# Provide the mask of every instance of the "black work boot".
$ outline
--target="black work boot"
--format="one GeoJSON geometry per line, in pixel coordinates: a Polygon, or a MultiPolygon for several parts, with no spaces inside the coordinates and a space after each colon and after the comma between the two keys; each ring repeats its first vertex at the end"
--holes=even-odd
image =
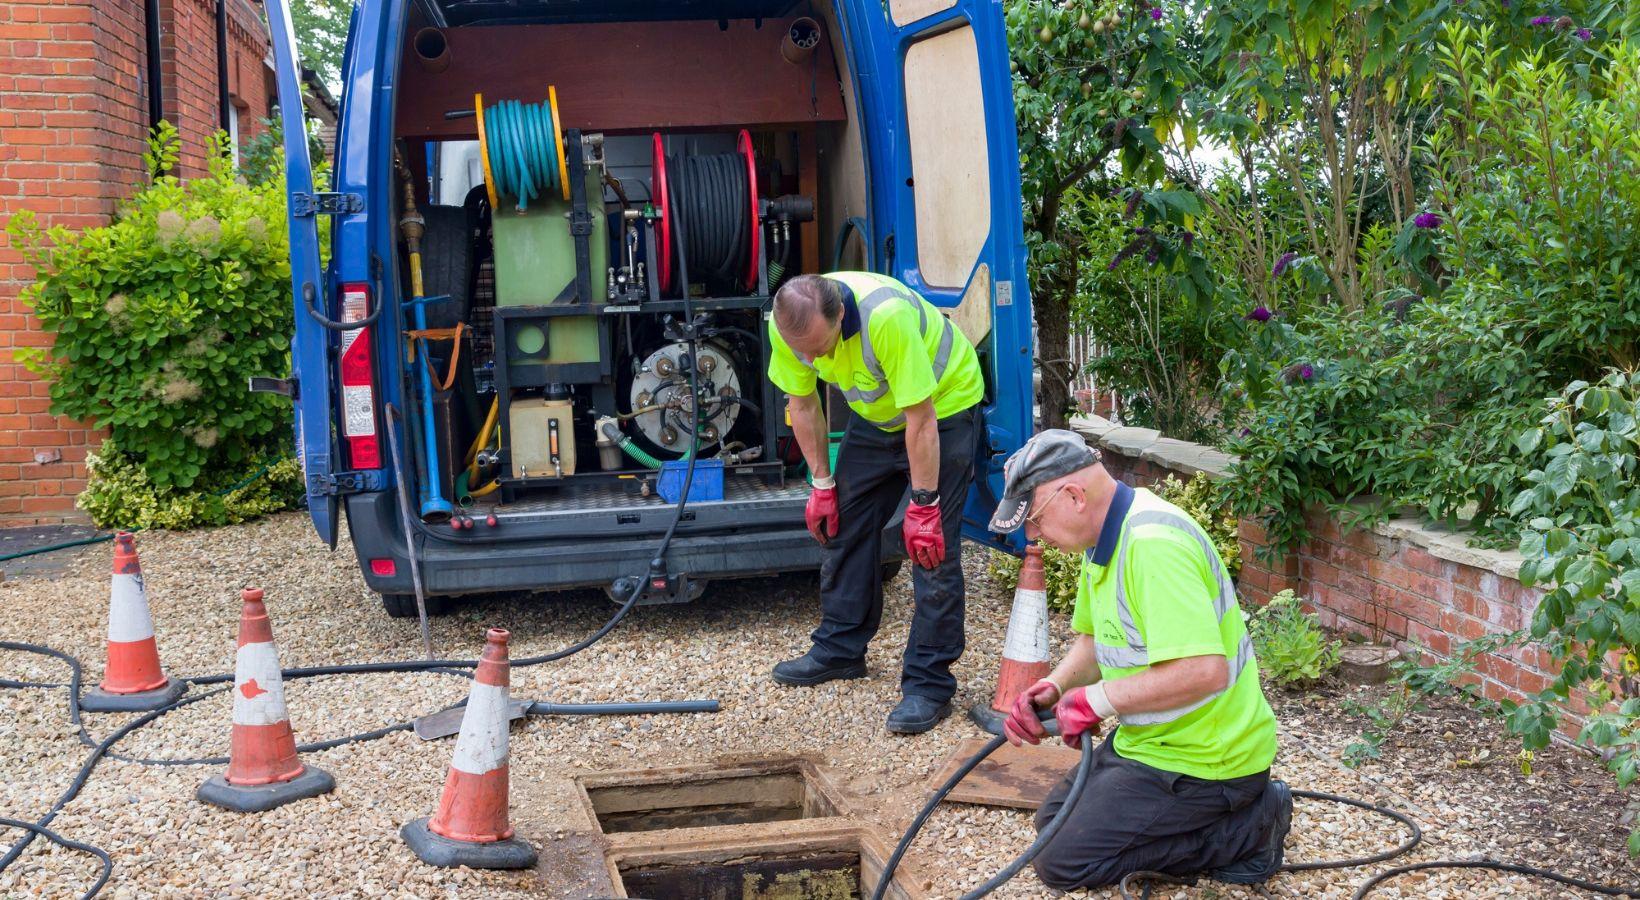
{"type": "Polygon", "coordinates": [[[1222,882],[1234,884],[1256,884],[1264,882],[1280,871],[1284,860],[1284,841],[1290,829],[1293,807],[1293,801],[1290,788],[1280,779],[1271,779],[1260,802],[1274,805],[1273,821],[1263,844],[1251,855],[1228,865],[1208,872],[1209,877],[1222,882]]]}
{"type": "Polygon", "coordinates": [[[772,671],[772,678],[777,683],[790,686],[814,686],[833,680],[859,679],[866,676],[866,667],[863,659],[854,661],[831,664],[823,663],[815,659],[811,652],[799,657],[777,664],[772,671]]]}
{"type": "Polygon", "coordinates": [[[899,704],[888,715],[886,725],[888,731],[900,734],[916,734],[928,731],[951,713],[951,706],[950,702],[941,703],[924,696],[911,694],[903,697],[899,704]]]}

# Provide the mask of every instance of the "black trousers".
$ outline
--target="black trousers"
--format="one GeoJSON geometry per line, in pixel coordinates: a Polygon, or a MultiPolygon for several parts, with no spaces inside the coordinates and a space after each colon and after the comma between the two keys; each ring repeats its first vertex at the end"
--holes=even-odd
{"type": "MultiPolygon", "coordinates": [[[[839,506],[839,532],[824,549],[820,584],[822,621],[812,634],[814,656],[824,663],[839,663],[862,659],[879,626],[883,603],[883,533],[909,496],[909,466],[904,432],[885,432],[852,413],[839,451],[835,474],[839,506]]],[[[960,559],[961,514],[974,476],[974,460],[981,419],[978,406],[939,420],[939,495],[946,552],[944,562],[932,571],[912,563],[915,608],[903,660],[901,693],[921,695],[943,703],[953,696],[958,685],[949,668],[964,651],[965,586],[960,559]]],[[[892,538],[897,545],[903,540],[897,532],[892,538]]]]}
{"type": "MultiPolygon", "coordinates": [[[[1049,887],[1064,890],[1112,885],[1131,872],[1143,870],[1186,876],[1231,864],[1260,850],[1277,814],[1277,798],[1267,790],[1269,771],[1219,782],[1166,771],[1119,756],[1113,748],[1114,732],[1096,749],[1092,772],[1067,822],[1033,862],[1038,876],[1049,887]]],[[[1073,777],[1068,775],[1048,796],[1034,817],[1039,831],[1063,806],[1073,777]]]]}

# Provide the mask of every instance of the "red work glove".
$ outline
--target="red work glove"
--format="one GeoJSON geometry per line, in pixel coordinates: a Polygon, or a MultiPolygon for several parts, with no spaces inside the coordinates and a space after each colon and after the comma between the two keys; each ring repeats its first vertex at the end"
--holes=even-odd
{"type": "Polygon", "coordinates": [[[805,519],[808,530],[821,545],[826,545],[832,537],[837,535],[839,527],[839,510],[835,485],[826,487],[813,487],[805,508],[805,519]]]}
{"type": "Polygon", "coordinates": [[[1103,717],[1094,710],[1087,695],[1088,687],[1077,687],[1063,694],[1056,705],[1055,712],[1059,727],[1061,737],[1065,745],[1073,749],[1079,749],[1083,733],[1096,733],[1103,717]]]}
{"type": "Polygon", "coordinates": [[[903,524],[904,543],[908,554],[915,563],[926,569],[934,569],[942,563],[945,557],[945,546],[939,505],[923,506],[911,502],[906,511],[903,524]]]}
{"type": "Polygon", "coordinates": [[[1024,689],[1016,699],[1011,712],[1003,726],[1004,734],[1012,745],[1019,746],[1023,743],[1038,744],[1048,733],[1038,717],[1038,710],[1047,708],[1057,701],[1061,693],[1057,684],[1045,678],[1024,689]]]}

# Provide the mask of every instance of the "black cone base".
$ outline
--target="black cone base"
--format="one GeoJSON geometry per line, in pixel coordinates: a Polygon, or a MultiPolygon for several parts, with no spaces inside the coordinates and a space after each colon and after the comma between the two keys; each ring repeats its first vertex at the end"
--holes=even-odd
{"type": "Polygon", "coordinates": [[[495,842],[470,842],[453,840],[434,833],[428,827],[429,818],[424,817],[408,823],[401,829],[401,836],[416,855],[425,863],[439,867],[453,867],[462,866],[485,869],[518,869],[534,867],[538,854],[529,843],[518,838],[495,842]]]}

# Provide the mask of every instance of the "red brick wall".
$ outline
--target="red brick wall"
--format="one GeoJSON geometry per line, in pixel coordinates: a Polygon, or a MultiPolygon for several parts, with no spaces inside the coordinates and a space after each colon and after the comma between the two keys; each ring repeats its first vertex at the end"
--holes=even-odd
{"type": "MultiPolygon", "coordinates": [[[[51,345],[18,293],[34,276],[3,230],[18,209],[35,210],[43,224],[83,228],[107,223],[119,200],[130,195],[143,180],[142,158],[148,122],[143,4],[134,0],[0,0],[0,525],[80,519],[72,498],[85,485],[85,455],[104,435],[76,422],[49,414],[48,385],[13,361],[16,348],[51,345]]],[[[202,171],[205,136],[217,128],[214,7],[204,0],[168,0],[178,31],[163,35],[171,62],[182,62],[187,87],[176,106],[185,146],[195,162],[183,174],[202,171]],[[202,92],[211,96],[200,109],[202,92]]],[[[257,19],[243,0],[229,0],[238,36],[230,42],[245,56],[260,61],[266,45],[257,19]]],[[[255,115],[242,118],[242,139],[250,136],[267,103],[259,62],[234,81],[255,115]]],[[[169,98],[179,94],[168,82],[162,87],[169,98]]]]}

